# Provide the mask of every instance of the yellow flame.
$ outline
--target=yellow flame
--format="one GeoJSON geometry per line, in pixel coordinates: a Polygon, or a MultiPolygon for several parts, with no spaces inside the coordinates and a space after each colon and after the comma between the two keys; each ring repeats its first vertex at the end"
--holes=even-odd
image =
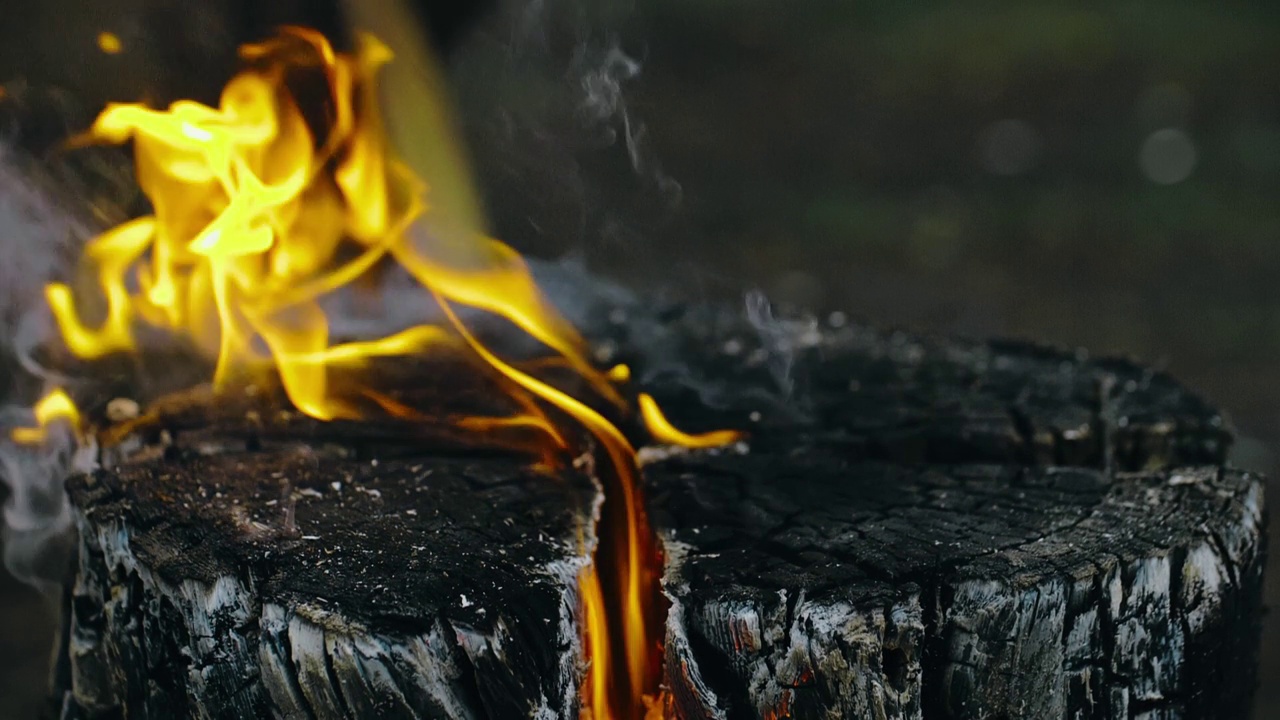
{"type": "MultiPolygon", "coordinates": [[[[346,372],[341,386],[330,370],[360,367],[375,357],[441,352],[463,354],[500,381],[517,408],[513,417],[467,417],[459,425],[482,434],[502,429],[535,429],[546,462],[571,446],[548,410],[572,417],[603,448],[611,464],[606,496],[626,513],[608,579],[591,570],[580,579],[591,666],[583,700],[596,719],[639,716],[644,694],[655,691],[655,549],[644,518],[634,449],[623,433],[593,406],[552,385],[486,347],[462,321],[454,306],[465,306],[503,318],[544,345],[556,366],[572,369],[599,399],[619,409],[626,406],[614,385],[630,378],[625,365],[604,373],[591,366],[579,335],[540,294],[522,259],[513,249],[485,235],[458,148],[447,132],[438,78],[406,96],[428,137],[406,164],[391,153],[378,100],[378,75],[394,53],[371,35],[360,35],[354,54],[339,53],[316,31],[291,27],[274,39],[241,49],[248,68],[228,82],[217,107],[182,100],[161,111],[136,104],[110,104],[80,141],[132,144],[139,183],[154,211],[90,241],[83,259],[95,275],[103,309],[94,323],[83,318],[76,291],[64,283],[47,286],[46,297],[69,350],[86,359],[136,349],[138,325],[149,325],[186,338],[215,361],[214,384],[216,391],[268,367],[299,410],[319,420],[358,419],[369,401],[389,415],[408,420],[429,420],[428,410],[411,407],[346,372]],[[321,300],[358,282],[392,260],[408,272],[443,312],[444,319],[371,340],[335,342],[321,300]],[[322,81],[323,95],[305,106],[292,89],[300,73],[322,81]]],[[[736,433],[685,435],[671,426],[648,395],[640,398],[644,421],[658,440],[702,447],[736,440],[736,433]]],[[[74,419],[74,408],[64,394],[49,410],[74,419]]],[[[408,134],[404,111],[389,118],[402,141],[408,134]]],[[[410,52],[411,69],[430,63],[410,52]]]]}
{"type": "Polygon", "coordinates": [[[49,430],[55,422],[63,421],[71,425],[73,429],[78,429],[80,424],[80,414],[70,397],[62,389],[56,389],[45,395],[35,406],[34,412],[38,427],[15,428],[11,432],[11,440],[21,444],[36,445],[44,442],[48,436],[49,430]]]}
{"type": "Polygon", "coordinates": [[[579,579],[579,586],[582,597],[584,634],[587,643],[586,654],[589,659],[587,690],[589,694],[585,699],[581,720],[602,720],[609,715],[610,699],[608,679],[612,674],[608,628],[605,612],[605,603],[600,579],[593,566],[588,566],[583,570],[579,579]]]}
{"type": "Polygon", "coordinates": [[[674,427],[667,419],[654,399],[646,393],[639,393],[638,403],[643,419],[650,434],[658,442],[692,448],[710,448],[724,446],[738,441],[743,436],[738,431],[721,430],[700,434],[687,434],[674,427]]]}

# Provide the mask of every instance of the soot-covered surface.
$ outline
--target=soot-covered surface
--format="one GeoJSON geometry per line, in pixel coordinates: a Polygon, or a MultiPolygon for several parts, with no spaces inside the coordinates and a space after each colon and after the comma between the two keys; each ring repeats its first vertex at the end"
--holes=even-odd
{"type": "Polygon", "coordinates": [[[512,604],[505,592],[538,585],[547,564],[574,554],[594,497],[594,487],[579,475],[551,477],[508,460],[354,461],[307,450],[304,454],[266,452],[193,458],[123,467],[72,480],[71,491],[77,504],[90,509],[95,524],[126,518],[132,527],[131,545],[155,572],[174,582],[190,579],[212,582],[223,575],[248,573],[260,593],[273,597],[293,595],[339,607],[368,621],[401,622],[441,614],[481,629],[493,625],[489,614],[512,604]]]}
{"type": "Polygon", "coordinates": [[[216,716],[260,716],[269,710],[381,716],[475,713],[496,717],[560,711],[576,692],[576,668],[561,665],[577,637],[569,617],[574,611],[574,584],[589,538],[595,487],[573,472],[550,478],[508,460],[354,461],[323,452],[278,450],[209,457],[169,458],[79,477],[70,484],[73,500],[81,510],[82,559],[72,605],[75,690],[67,699],[78,715],[122,707],[131,718],[207,713],[216,716]],[[204,632],[218,639],[202,645],[204,632]]]}
{"type": "Polygon", "coordinates": [[[930,338],[903,332],[887,332],[853,323],[840,313],[820,320],[805,315],[776,316],[765,306],[743,311],[718,305],[673,303],[623,305],[599,311],[588,321],[609,357],[633,363],[646,390],[677,410],[684,424],[698,429],[729,425],[751,430],[753,450],[786,449],[802,442],[831,446],[844,456],[905,462],[975,462],[1109,466],[1127,469],[1223,461],[1232,438],[1221,413],[1166,374],[1117,358],[1091,359],[1086,351],[1070,351],[1023,342],[930,338]]]}
{"type": "Polygon", "coordinates": [[[1261,482],[1254,476],[1211,468],[1119,475],[1077,468],[1019,469],[989,465],[907,467],[853,462],[824,452],[799,456],[683,458],[650,469],[656,518],[672,557],[666,589],[679,609],[668,624],[668,668],[686,717],[822,717],[833,711],[851,717],[1132,717],[1148,710],[1183,717],[1241,717],[1253,690],[1262,574],[1261,482]]]}

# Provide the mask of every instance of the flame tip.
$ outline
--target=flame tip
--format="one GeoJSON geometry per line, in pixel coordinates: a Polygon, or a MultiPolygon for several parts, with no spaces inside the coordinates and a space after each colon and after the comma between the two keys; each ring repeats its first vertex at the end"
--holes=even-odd
{"type": "Polygon", "coordinates": [[[695,449],[706,449],[730,445],[744,438],[743,432],[732,430],[719,430],[698,434],[689,434],[678,429],[666,418],[656,400],[650,394],[642,392],[638,396],[638,405],[644,422],[651,436],[658,442],[695,449]]]}
{"type": "Polygon", "coordinates": [[[25,427],[13,428],[10,432],[10,439],[17,444],[28,445],[40,445],[48,439],[50,429],[58,422],[64,422],[70,425],[73,431],[80,434],[81,417],[77,407],[66,391],[59,387],[48,392],[34,405],[33,412],[37,425],[33,427],[25,427]]]}

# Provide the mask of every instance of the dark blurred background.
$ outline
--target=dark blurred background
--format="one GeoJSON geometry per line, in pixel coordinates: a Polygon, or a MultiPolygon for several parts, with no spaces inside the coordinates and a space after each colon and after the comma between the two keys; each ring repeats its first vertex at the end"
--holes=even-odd
{"type": "MultiPolygon", "coordinates": [[[[515,0],[451,38],[450,69],[497,233],[535,256],[570,256],[632,285],[677,285],[687,294],[730,297],[761,287],[772,300],[930,332],[1015,336],[1134,357],[1169,370],[1225,408],[1240,432],[1234,462],[1277,476],[1280,439],[1280,3],[1235,1],[977,2],[806,0],[515,0]]],[[[136,0],[94,4],[56,0],[91,14],[30,10],[0,31],[0,71],[52,76],[90,116],[98,94],[129,94],[139,77],[155,86],[223,72],[209,59],[232,48],[245,23],[208,4],[136,0]],[[193,8],[165,27],[187,50],[161,52],[140,8],[193,8]],[[102,28],[121,34],[127,52],[105,58],[93,41],[102,28]]],[[[0,580],[0,718],[30,715],[45,673],[39,660],[50,615],[33,594],[0,580]]],[[[1267,619],[1256,717],[1280,718],[1280,624],[1267,619]]],[[[1266,589],[1270,606],[1280,599],[1274,551],[1266,589]]]]}

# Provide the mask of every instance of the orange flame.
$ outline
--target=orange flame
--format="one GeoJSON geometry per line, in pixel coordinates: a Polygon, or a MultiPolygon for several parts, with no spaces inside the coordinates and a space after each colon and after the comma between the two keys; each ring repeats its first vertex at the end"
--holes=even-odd
{"type": "MultiPolygon", "coordinates": [[[[583,693],[584,717],[640,717],[644,696],[657,691],[656,550],[644,517],[635,450],[620,430],[595,408],[488,349],[460,318],[455,306],[466,306],[503,318],[540,342],[609,405],[626,408],[613,383],[627,380],[626,367],[605,373],[592,368],[578,333],[542,298],[518,253],[442,208],[432,207],[433,197],[460,198],[446,180],[463,176],[456,168],[409,168],[391,153],[378,106],[377,74],[393,53],[370,35],[360,36],[355,54],[338,53],[315,31],[291,27],[272,41],[242,48],[248,68],[229,82],[217,108],[186,100],[161,111],[134,104],[112,104],[98,118],[82,142],[132,143],[140,186],[152,203],[153,213],[113,229],[89,242],[83,259],[95,271],[106,313],[95,326],[83,320],[70,286],[50,284],[45,293],[66,345],[78,357],[89,358],[136,349],[139,323],[179,334],[216,361],[214,388],[223,389],[265,369],[276,373],[290,400],[299,410],[319,420],[358,419],[365,411],[352,398],[372,398],[383,411],[407,419],[428,417],[368,387],[341,387],[329,371],[338,366],[359,367],[376,357],[434,352],[466,353],[503,380],[523,413],[513,418],[466,418],[462,425],[481,431],[514,424],[542,429],[550,456],[565,451],[569,442],[541,408],[545,405],[577,420],[611,460],[603,483],[615,533],[579,581],[590,666],[583,693]],[[321,301],[391,260],[400,264],[441,308],[444,319],[371,340],[335,343],[321,301]],[[292,86],[301,71],[323,79],[323,122],[307,114],[292,86]]],[[[670,426],[647,394],[639,399],[643,419],[659,441],[704,447],[735,440],[733,432],[691,437],[670,426]]],[[[74,407],[63,393],[46,412],[74,418],[74,407]]]]}

